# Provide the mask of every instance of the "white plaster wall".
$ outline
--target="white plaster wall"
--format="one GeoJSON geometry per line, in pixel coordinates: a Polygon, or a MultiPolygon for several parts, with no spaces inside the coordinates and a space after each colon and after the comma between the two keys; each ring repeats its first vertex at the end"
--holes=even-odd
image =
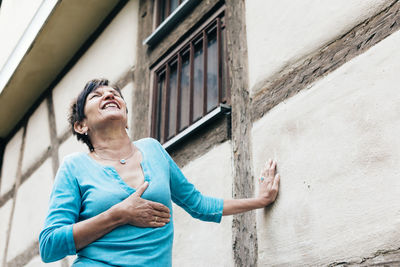
{"type": "Polygon", "coordinates": [[[50,263],[45,263],[41,260],[40,256],[36,256],[27,264],[23,267],[43,267],[61,267],[63,266],[61,261],[54,262],[50,263]]]}
{"type": "Polygon", "coordinates": [[[65,259],[65,261],[69,264],[67,265],[71,266],[77,257],[76,255],[70,255],[72,256],[67,256],[65,259]]]}
{"type": "Polygon", "coordinates": [[[252,130],[253,140],[253,160],[256,173],[258,174],[265,159],[272,157],[278,160],[278,169],[281,174],[281,187],[277,201],[271,208],[257,211],[257,223],[259,246],[259,266],[292,265],[325,265],[333,262],[372,256],[375,251],[398,248],[400,237],[400,104],[399,82],[400,58],[400,32],[397,32],[375,46],[362,55],[347,63],[305,91],[280,104],[255,123],[252,130]]]}
{"type": "Polygon", "coordinates": [[[246,18],[249,66],[249,85],[253,93],[257,88],[252,88],[259,82],[272,79],[272,75],[301,58],[333,40],[353,27],[381,10],[394,1],[388,0],[355,0],[351,1],[343,0],[328,1],[310,0],[297,1],[285,0],[278,1],[252,0],[246,2],[246,18]]]}
{"type": "Polygon", "coordinates": [[[11,199],[6,202],[0,209],[0,264],[2,264],[4,257],[4,256],[7,234],[9,226],[10,219],[12,207],[12,204],[13,200],[11,199]]]}
{"type": "Polygon", "coordinates": [[[79,60],[75,65],[63,78],[53,90],[53,98],[55,106],[55,112],[58,136],[66,131],[68,127],[67,119],[70,105],[73,98],[76,97],[83,88],[87,81],[96,78],[108,78],[111,82],[115,82],[125,73],[134,66],[136,59],[136,46],[138,15],[138,0],[130,0],[127,4],[114,19],[94,43],[79,60]]]}
{"type": "Polygon", "coordinates": [[[7,144],[5,149],[1,173],[0,186],[0,197],[9,191],[16,182],[17,167],[20,154],[23,130],[21,129],[15,134],[7,144]]]}
{"type": "Polygon", "coordinates": [[[47,159],[28,179],[18,189],[14,214],[12,221],[11,231],[7,257],[7,261],[9,261],[21,253],[33,243],[38,241],[39,234],[42,229],[48,208],[48,203],[53,184],[51,159],[47,159]]]}
{"type": "Polygon", "coordinates": [[[83,152],[88,153],[89,151],[88,147],[84,143],[77,140],[76,137],[71,135],[69,138],[60,145],[58,152],[60,163],[60,165],[63,159],[63,158],[69,154],[77,152],[83,152]]]}
{"type": "Polygon", "coordinates": [[[38,160],[39,156],[43,154],[50,146],[51,143],[50,138],[50,134],[47,104],[44,100],[40,105],[35,111],[29,119],[26,132],[24,154],[22,164],[22,174],[34,163],[38,160]]]}
{"type": "Polygon", "coordinates": [[[0,34],[1,38],[0,61],[0,70],[14,49],[19,40],[32,19],[43,0],[3,0],[1,4],[0,13],[0,34]]]}
{"type": "MultiPolygon", "coordinates": [[[[232,245],[232,217],[223,217],[220,224],[205,222],[194,219],[182,209],[174,204],[174,221],[175,231],[173,253],[173,266],[189,266],[204,266],[233,266],[232,245]]],[[[231,156],[231,143],[228,141],[215,147],[210,151],[204,155],[186,165],[182,170],[188,180],[194,184],[199,191],[206,195],[223,198],[232,198],[232,179],[231,156]]]]}

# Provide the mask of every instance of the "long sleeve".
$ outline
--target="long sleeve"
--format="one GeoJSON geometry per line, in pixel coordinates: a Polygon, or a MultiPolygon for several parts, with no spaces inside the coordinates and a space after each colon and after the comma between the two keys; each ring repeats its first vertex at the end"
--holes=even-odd
{"type": "Polygon", "coordinates": [[[193,184],[188,181],[179,168],[167,152],[160,145],[164,155],[168,163],[170,172],[170,179],[171,197],[174,202],[181,207],[193,217],[205,221],[220,222],[222,217],[223,207],[223,199],[211,197],[204,195],[197,190],[193,184]]]}
{"type": "Polygon", "coordinates": [[[44,228],[40,234],[39,239],[40,254],[43,261],[46,262],[50,262],[62,259],[66,256],[76,254],[72,228],[74,223],[78,221],[81,204],[81,198],[78,184],[75,178],[70,172],[66,163],[64,162],[58,170],[52,192],[50,198],[49,209],[44,228]]]}

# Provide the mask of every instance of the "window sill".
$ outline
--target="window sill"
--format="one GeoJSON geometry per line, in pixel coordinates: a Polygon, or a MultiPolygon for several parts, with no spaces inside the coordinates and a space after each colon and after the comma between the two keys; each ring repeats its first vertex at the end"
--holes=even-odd
{"type": "Polygon", "coordinates": [[[226,114],[230,113],[231,109],[231,107],[225,104],[220,104],[219,106],[210,112],[205,116],[184,130],[174,137],[163,144],[164,149],[168,150],[170,148],[178,143],[179,143],[194,132],[201,128],[207,124],[217,119],[223,115],[226,114]]]}
{"type": "Polygon", "coordinates": [[[178,22],[192,10],[192,8],[200,2],[199,0],[186,0],[176,8],[173,13],[172,13],[154,30],[152,34],[143,41],[143,45],[153,46],[163,38],[168,33],[171,28],[175,27],[178,22]]]}

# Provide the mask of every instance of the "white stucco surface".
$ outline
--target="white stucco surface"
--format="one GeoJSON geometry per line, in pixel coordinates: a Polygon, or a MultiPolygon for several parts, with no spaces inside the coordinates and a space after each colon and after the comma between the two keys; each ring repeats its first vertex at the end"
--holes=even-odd
{"type": "MultiPolygon", "coordinates": [[[[178,206],[174,205],[174,221],[175,231],[173,253],[173,266],[189,266],[204,266],[233,266],[232,245],[232,217],[223,217],[220,224],[205,222],[194,219],[178,206]]],[[[182,170],[188,180],[194,184],[199,191],[206,195],[223,198],[232,198],[232,179],[231,156],[231,143],[228,141],[215,147],[210,151],[204,155],[186,165],[182,170]]]]}
{"type": "Polygon", "coordinates": [[[60,261],[49,263],[45,263],[41,260],[40,256],[36,256],[27,264],[23,267],[62,267],[62,262],[60,261]]]}
{"type": "Polygon", "coordinates": [[[21,129],[15,134],[7,144],[5,150],[3,158],[3,162],[1,170],[0,189],[0,196],[1,196],[8,192],[12,187],[15,183],[16,179],[17,169],[21,146],[23,130],[21,129]]]}
{"type": "Polygon", "coordinates": [[[22,164],[22,173],[24,173],[32,164],[36,162],[40,155],[41,155],[49,148],[51,143],[50,138],[50,133],[48,115],[48,110],[46,101],[43,101],[29,119],[27,127],[25,142],[24,154],[22,164]]]}
{"type": "Polygon", "coordinates": [[[5,247],[7,235],[10,219],[11,212],[12,208],[12,204],[13,200],[11,199],[6,202],[0,209],[0,259],[0,264],[2,264],[4,257],[5,247]]]}
{"type": "Polygon", "coordinates": [[[1,2],[0,17],[0,36],[7,37],[1,39],[0,59],[0,71],[3,66],[14,49],[36,12],[43,0],[4,0],[1,2]]]}
{"type": "Polygon", "coordinates": [[[53,98],[55,106],[55,112],[57,127],[57,132],[60,136],[68,127],[67,119],[70,105],[73,98],[76,97],[83,88],[87,81],[96,78],[106,78],[115,83],[121,76],[134,66],[136,59],[136,41],[138,17],[138,1],[128,1],[127,5],[124,7],[111,23],[68,73],[63,78],[53,90],[53,98]]]}
{"type": "Polygon", "coordinates": [[[252,88],[259,82],[268,80],[276,73],[286,66],[290,66],[292,63],[328,43],[349,30],[359,23],[377,13],[394,1],[388,0],[357,0],[349,1],[345,0],[327,1],[312,0],[294,1],[286,0],[278,1],[252,0],[246,2],[246,19],[249,65],[249,85],[253,92],[258,88],[252,88]]]}
{"type": "Polygon", "coordinates": [[[257,223],[259,246],[259,262],[261,266],[288,265],[297,265],[305,261],[309,266],[326,265],[333,262],[371,256],[378,250],[398,248],[400,236],[400,138],[400,99],[399,86],[400,54],[398,50],[400,43],[400,32],[397,32],[358,57],[347,63],[307,90],[278,105],[253,125],[252,131],[253,139],[253,160],[256,173],[260,171],[265,159],[272,157],[278,160],[278,169],[281,174],[281,187],[277,201],[272,207],[263,211],[257,211],[257,223]]]}
{"type": "Polygon", "coordinates": [[[69,267],[70,266],[72,265],[74,261],[77,257],[78,256],[74,255],[72,256],[68,256],[65,258],[64,258],[68,263],[69,267]]]}
{"type": "Polygon", "coordinates": [[[83,152],[87,153],[90,151],[84,143],[77,140],[76,137],[71,135],[67,140],[60,145],[58,153],[59,155],[59,159],[60,163],[62,162],[63,158],[69,154],[77,152],[83,152]]]}
{"type": "Polygon", "coordinates": [[[38,240],[39,234],[42,229],[48,208],[48,203],[53,183],[51,159],[47,159],[19,188],[17,194],[15,209],[13,218],[7,257],[7,262],[21,253],[35,242],[38,240]]]}

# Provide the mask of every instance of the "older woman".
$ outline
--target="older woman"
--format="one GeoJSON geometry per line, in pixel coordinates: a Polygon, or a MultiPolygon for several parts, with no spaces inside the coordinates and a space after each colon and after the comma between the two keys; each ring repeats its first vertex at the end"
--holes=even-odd
{"type": "Polygon", "coordinates": [[[258,197],[250,199],[237,199],[225,200],[204,196],[187,180],[169,155],[156,140],[149,138],[131,142],[126,132],[127,124],[127,111],[126,104],[119,89],[110,85],[106,79],[89,81],[71,108],[70,123],[74,134],[89,147],[90,153],[76,153],[65,157],[58,171],[51,196],[49,210],[44,227],[39,238],[41,258],[46,262],[56,261],[68,255],[79,255],[72,266],[171,266],[172,243],[173,241],[172,200],[194,217],[206,221],[220,222],[222,215],[229,215],[264,207],[275,201],[279,184],[279,175],[275,173],[276,163],[270,160],[266,165],[261,176],[258,197]]]}

